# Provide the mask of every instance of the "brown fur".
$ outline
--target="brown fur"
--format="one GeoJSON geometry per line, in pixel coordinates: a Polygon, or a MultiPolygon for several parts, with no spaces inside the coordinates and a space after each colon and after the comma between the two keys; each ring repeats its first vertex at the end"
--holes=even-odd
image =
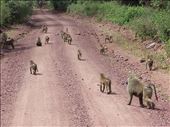
{"type": "Polygon", "coordinates": [[[108,94],[112,93],[111,92],[111,81],[108,77],[107,79],[103,73],[101,73],[100,76],[100,91],[103,92],[104,92],[106,86],[107,95],[108,94]]]}

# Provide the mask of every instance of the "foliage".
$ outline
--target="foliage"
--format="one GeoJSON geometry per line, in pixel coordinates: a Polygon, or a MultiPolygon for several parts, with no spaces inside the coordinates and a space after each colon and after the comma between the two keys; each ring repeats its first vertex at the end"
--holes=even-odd
{"type": "MultiPolygon", "coordinates": [[[[82,3],[82,1],[69,5],[68,10],[69,13],[78,14],[88,16],[94,16],[96,17],[98,21],[104,20],[107,21],[111,21],[111,22],[116,24],[129,26],[132,29],[137,33],[137,35],[143,39],[145,38],[149,38],[153,39],[157,36],[161,41],[166,43],[170,38],[170,10],[164,10],[154,9],[149,7],[135,6],[131,6],[121,5],[118,3],[114,1],[108,2],[95,2],[91,0],[92,1],[87,1],[82,3]]],[[[166,47],[169,48],[169,46],[166,47]]]]}
{"type": "Polygon", "coordinates": [[[63,11],[67,10],[68,5],[72,3],[70,2],[73,2],[73,0],[50,0],[55,10],[58,10],[63,11]]]}
{"type": "Polygon", "coordinates": [[[168,57],[170,57],[170,39],[166,42],[166,45],[165,49],[168,57]]]}
{"type": "Polygon", "coordinates": [[[22,22],[24,20],[31,14],[33,5],[33,1],[31,0],[30,1],[26,0],[16,0],[18,1],[10,0],[1,0],[1,12],[2,10],[1,15],[1,24],[2,26],[6,24],[7,24],[11,23],[10,24],[22,22]]]}
{"type": "Polygon", "coordinates": [[[0,3],[0,12],[1,10],[0,17],[0,21],[1,27],[4,23],[5,24],[9,22],[10,14],[11,16],[10,11],[10,10],[8,6],[5,2],[5,1],[2,0],[0,3]]]}

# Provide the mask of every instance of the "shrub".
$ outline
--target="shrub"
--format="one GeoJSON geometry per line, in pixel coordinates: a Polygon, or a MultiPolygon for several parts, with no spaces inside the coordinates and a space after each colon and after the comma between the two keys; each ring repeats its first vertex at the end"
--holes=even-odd
{"type": "Polygon", "coordinates": [[[150,17],[143,17],[145,16],[141,17],[132,21],[130,24],[132,29],[135,31],[136,31],[137,35],[143,39],[147,37],[148,38],[154,38],[157,33],[157,30],[155,25],[152,20],[153,19],[148,18],[150,17]]]}
{"type": "Polygon", "coordinates": [[[170,57],[170,38],[166,43],[165,49],[168,57],[170,57]]]}
{"type": "Polygon", "coordinates": [[[50,0],[54,8],[54,9],[62,11],[66,11],[68,6],[71,2],[70,0],[50,0]]]}
{"type": "MultiPolygon", "coordinates": [[[[143,39],[145,38],[149,38],[153,39],[157,36],[159,40],[166,42],[170,39],[170,20],[169,22],[170,16],[170,11],[169,9],[163,10],[154,9],[149,7],[135,6],[129,6],[121,5],[118,3],[114,1],[108,2],[91,1],[79,2],[79,0],[76,4],[74,3],[68,6],[68,12],[81,15],[90,16],[94,16],[96,17],[98,21],[103,21],[101,20],[109,21],[116,24],[123,25],[127,25],[137,33],[137,35],[143,39]]],[[[166,51],[169,51],[169,41],[166,45],[167,48],[166,51]]],[[[170,7],[168,4],[166,8],[170,7]]],[[[170,2],[166,2],[169,3],[170,5],[170,2]]],[[[154,0],[152,0],[153,3],[154,0]]]]}
{"type": "Polygon", "coordinates": [[[153,17],[156,28],[157,29],[159,38],[163,41],[168,41],[170,38],[170,11],[169,14],[167,12],[163,11],[158,11],[160,12],[155,13],[153,17]]]}
{"type": "Polygon", "coordinates": [[[18,22],[22,22],[26,17],[27,19],[27,16],[31,14],[32,10],[32,1],[13,1],[11,0],[7,3],[10,9],[11,16],[10,19],[11,23],[18,22]]]}
{"type": "Polygon", "coordinates": [[[0,12],[1,10],[0,17],[0,22],[1,26],[2,26],[8,23],[9,21],[10,15],[11,17],[10,10],[7,4],[2,0],[0,3],[0,12]]]}

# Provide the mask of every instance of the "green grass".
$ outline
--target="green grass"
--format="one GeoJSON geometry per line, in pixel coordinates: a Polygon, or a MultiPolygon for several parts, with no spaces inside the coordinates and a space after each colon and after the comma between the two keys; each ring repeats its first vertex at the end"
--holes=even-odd
{"type": "Polygon", "coordinates": [[[170,48],[168,40],[170,40],[170,10],[158,10],[151,8],[139,6],[129,6],[121,5],[114,1],[110,2],[102,2],[104,3],[98,2],[94,2],[90,1],[90,2],[87,1],[83,3],[82,2],[74,3],[69,6],[67,10],[69,13],[81,15],[85,16],[96,17],[97,21],[109,21],[113,23],[114,24],[124,25],[136,32],[136,35],[143,39],[149,39],[147,38],[153,39],[157,38],[166,44],[166,48],[167,54],[169,54],[170,48]]]}

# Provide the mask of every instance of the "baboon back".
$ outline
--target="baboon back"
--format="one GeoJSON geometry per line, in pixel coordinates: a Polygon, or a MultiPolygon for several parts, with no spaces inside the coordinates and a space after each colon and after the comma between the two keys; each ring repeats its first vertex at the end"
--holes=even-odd
{"type": "Polygon", "coordinates": [[[132,94],[136,96],[140,95],[143,91],[143,86],[141,82],[136,78],[131,78],[133,79],[129,78],[128,81],[127,90],[129,94],[132,94]]]}

